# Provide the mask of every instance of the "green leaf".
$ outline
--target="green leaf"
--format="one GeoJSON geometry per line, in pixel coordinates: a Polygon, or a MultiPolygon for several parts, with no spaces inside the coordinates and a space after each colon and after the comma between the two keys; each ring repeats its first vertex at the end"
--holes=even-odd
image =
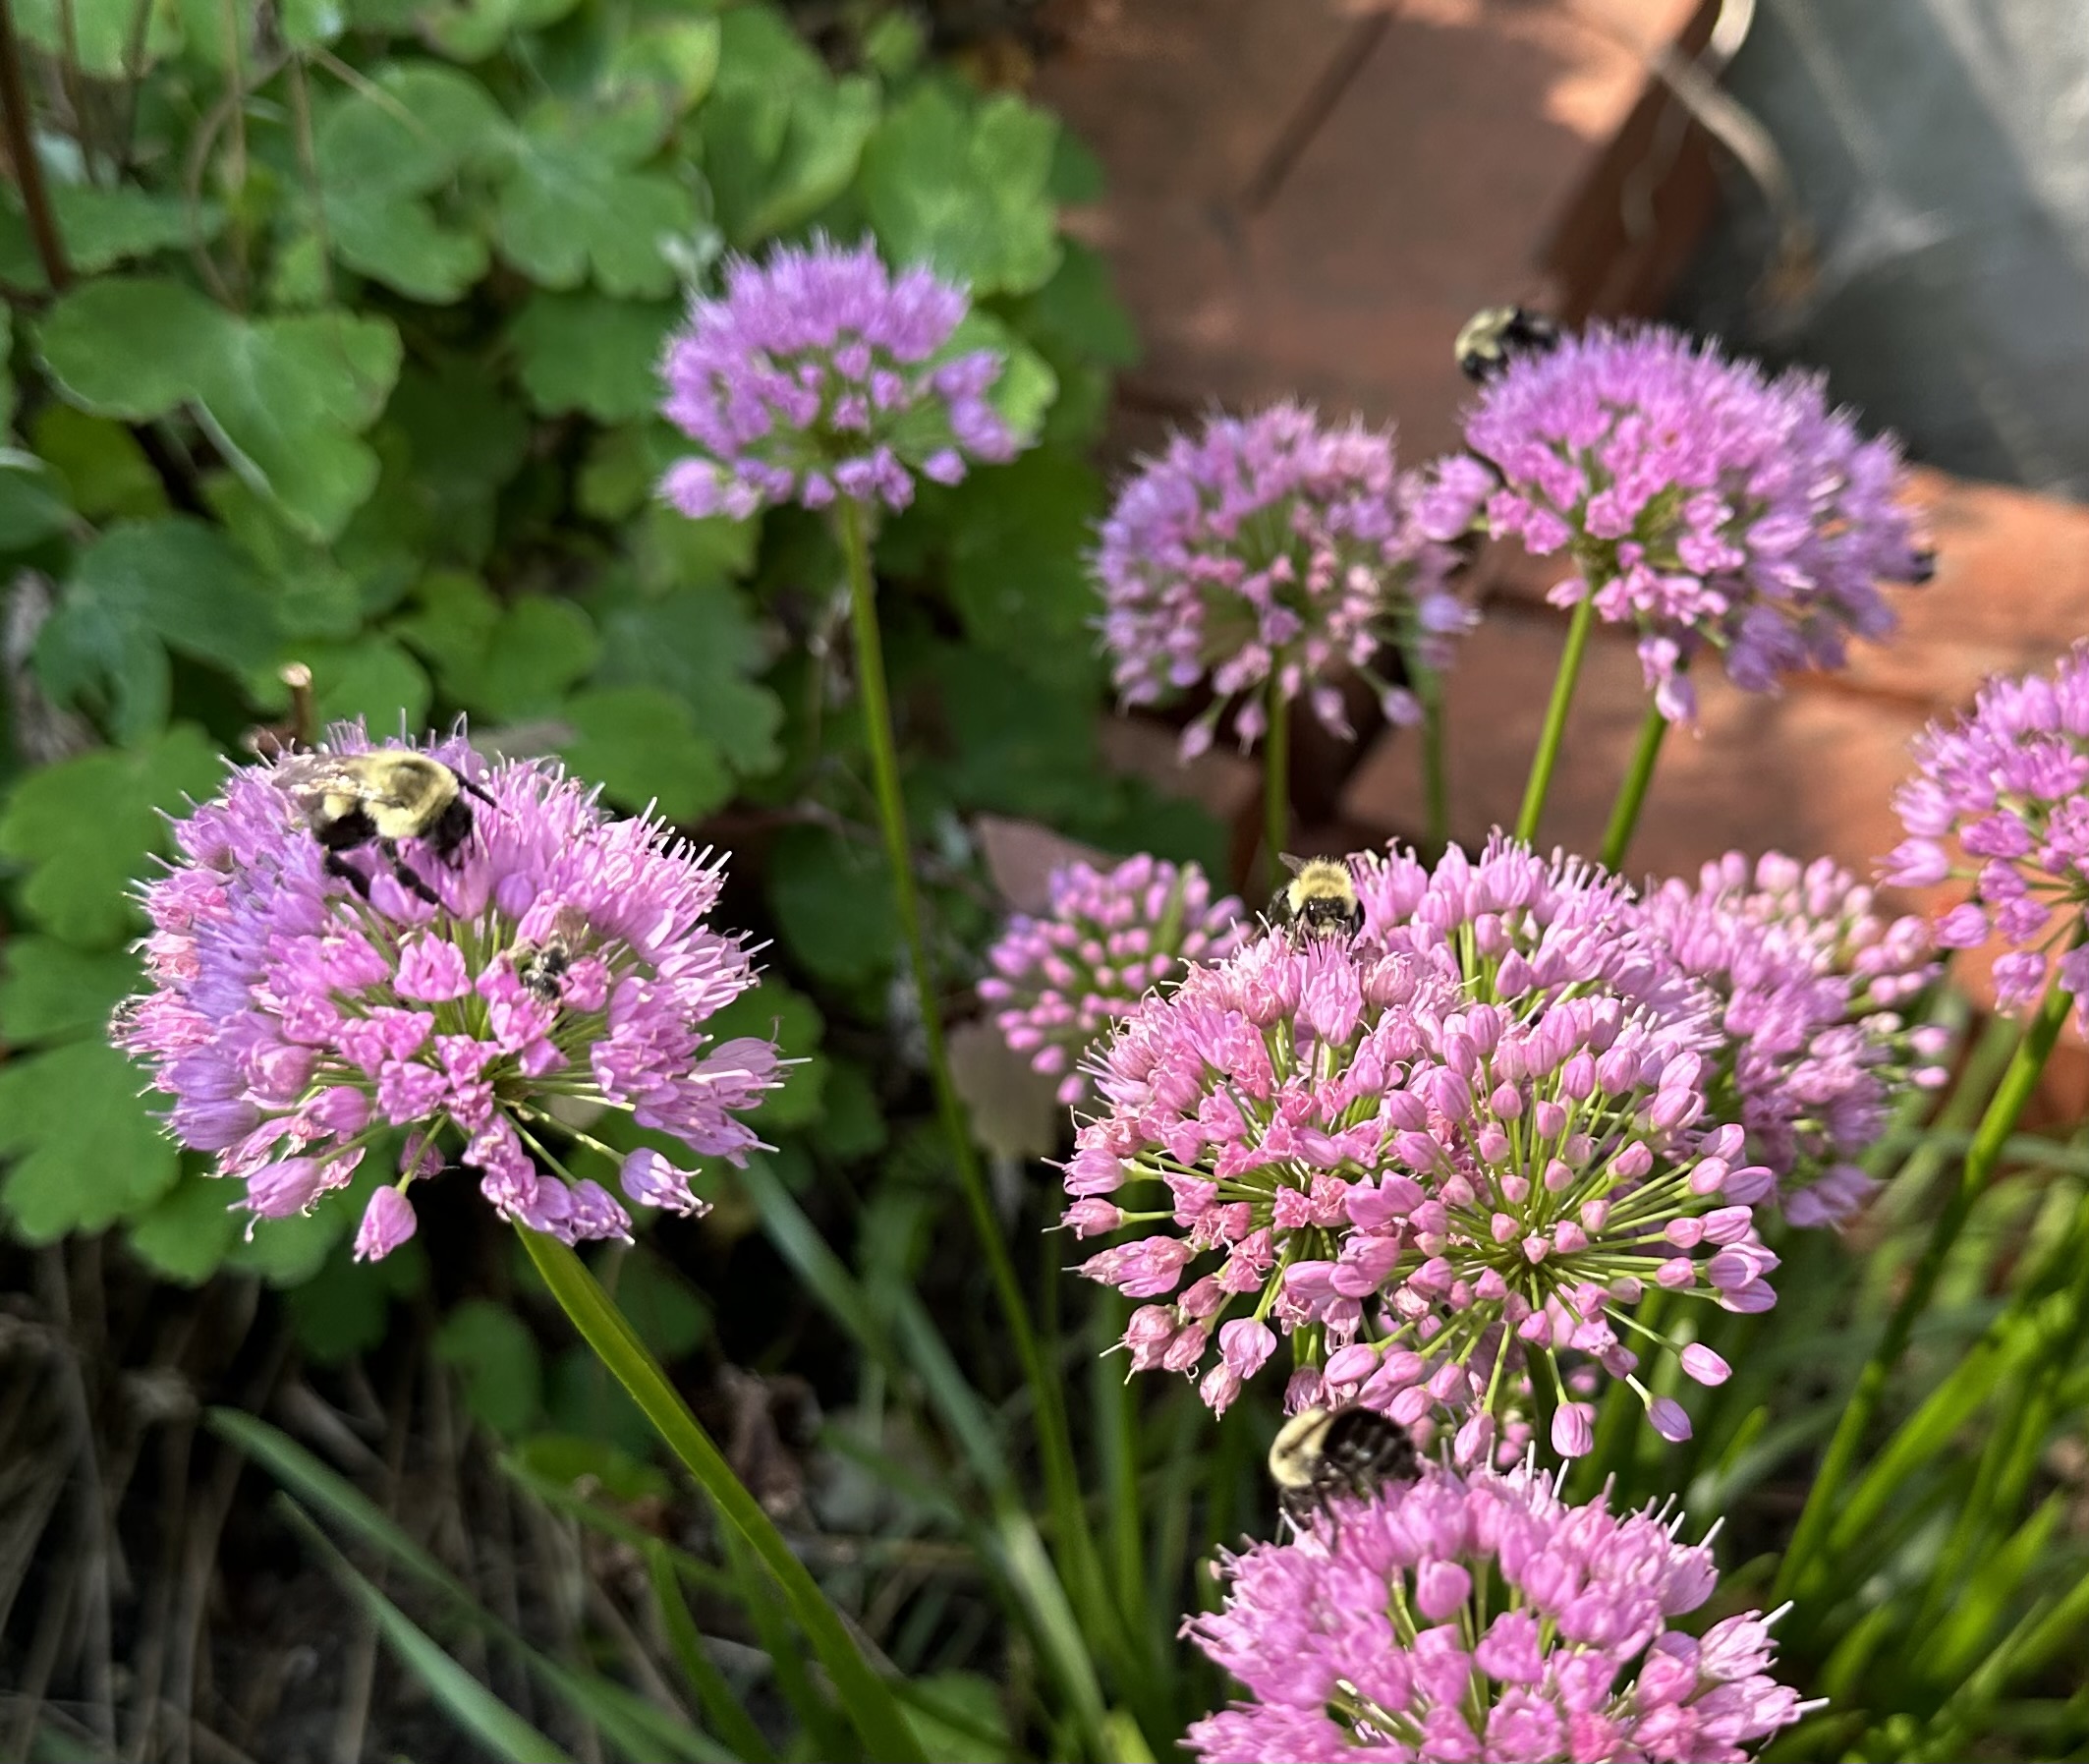
{"type": "Polygon", "coordinates": [[[866,981],[890,969],[899,939],[889,878],[875,842],[846,839],[822,827],[791,826],[778,835],[765,878],[769,901],[787,947],[815,976],[842,983],[866,981]]]}
{"type": "Polygon", "coordinates": [[[6,969],[0,977],[0,1037],[19,1047],[85,1031],[103,1034],[114,1005],[137,987],[141,973],[138,957],[126,950],[83,950],[45,937],[17,935],[0,947],[6,969]]]}
{"type": "Polygon", "coordinates": [[[589,616],[570,600],[540,595],[525,597],[507,607],[489,635],[479,666],[459,676],[457,695],[467,708],[505,721],[553,711],[567,689],[593,672],[601,647],[589,616]]]}
{"type": "Polygon", "coordinates": [[[468,1299],[452,1309],[431,1341],[437,1359],[458,1372],[463,1382],[466,1405],[474,1417],[495,1433],[508,1438],[522,1433],[536,1419],[542,1408],[542,1373],[536,1342],[528,1328],[508,1309],[485,1299],[468,1299]]]}
{"type": "Polygon", "coordinates": [[[782,1087],[766,1094],[751,1117],[762,1132],[784,1132],[804,1125],[821,1115],[828,1061],[820,1052],[824,1031],[824,1019],[812,999],[771,975],[757,988],[741,994],[705,1021],[703,1030],[718,1044],[744,1036],[775,1040],[784,1057],[795,1062],[784,1069],[782,1087]]]}
{"type": "Polygon", "coordinates": [[[292,520],[317,540],[333,539],[376,484],[377,456],[358,437],[381,411],[399,370],[401,343],[389,319],[333,313],[252,320],[227,312],[178,281],[148,277],[108,277],[69,293],[50,308],[35,333],[41,360],[66,398],[89,414],[144,422],[188,402],[233,469],[278,501],[292,520]]]}
{"type": "Polygon", "coordinates": [[[510,157],[495,215],[496,240],[503,256],[535,281],[555,289],[574,289],[591,277],[608,295],[658,299],[673,292],[677,276],[663,246],[696,230],[696,208],[688,188],[666,171],[638,168],[653,151],[657,139],[646,125],[643,103],[629,113],[592,114],[554,99],[537,104],[509,136],[510,157]]]}
{"type": "Polygon", "coordinates": [[[149,1204],[173,1185],[180,1170],[176,1151],[147,1113],[140,1096],[141,1074],[124,1054],[96,1038],[71,1043],[0,1064],[0,1154],[13,1162],[0,1186],[0,1203],[23,1237],[33,1243],[49,1242],[72,1231],[95,1231],[149,1204]]]}
{"type": "Polygon", "coordinates": [[[867,1068],[858,1061],[842,1057],[829,1058],[823,1088],[823,1111],[817,1130],[817,1141],[834,1157],[848,1163],[868,1158],[883,1149],[888,1139],[883,1110],[867,1068]]]}
{"type": "Polygon", "coordinates": [[[245,1214],[236,1207],[242,1193],[239,1183],[193,1169],[184,1171],[174,1186],[144,1210],[133,1214],[126,1223],[130,1247],[160,1278],[190,1286],[199,1285],[217,1272],[240,1238],[245,1214]]]}
{"type": "Polygon", "coordinates": [[[614,50],[597,88],[604,100],[620,108],[649,102],[660,133],[703,100],[713,85],[719,67],[723,34],[719,20],[710,17],[679,18],[653,19],[627,31],[614,50]]]}
{"type": "Polygon", "coordinates": [[[605,593],[593,605],[602,640],[602,655],[596,678],[602,686],[639,685],[658,687],[676,695],[688,708],[696,732],[711,741],[739,775],[755,777],[775,769],[782,758],[775,739],[783,721],[783,708],[774,694],[749,677],[767,662],[767,647],[739,591],[723,583],[678,589],[658,598],[605,593]]]}
{"type": "Polygon", "coordinates": [[[515,1446],[512,1459],[531,1475],[571,1490],[584,1482],[591,1483],[612,1502],[628,1505],[669,1501],[674,1488],[667,1475],[655,1466],[636,1458],[608,1443],[580,1436],[540,1432],[515,1446]]]}
{"type": "MultiPolygon", "coordinates": [[[[98,273],[121,261],[175,248],[200,245],[222,230],[227,216],[216,202],[190,203],[182,198],[158,195],[134,186],[55,185],[48,190],[69,268],[80,274],[98,273]]],[[[24,209],[11,192],[0,199],[0,276],[13,286],[37,293],[46,289],[47,279],[24,209]]]]}
{"type": "Polygon", "coordinates": [[[320,1269],[308,1280],[288,1291],[285,1304],[301,1349],[312,1359],[329,1366],[379,1346],[386,1336],[392,1299],[417,1293],[425,1283],[428,1259],[418,1238],[375,1260],[356,1260],[347,1242],[337,1242],[320,1269]]]}
{"type": "Polygon", "coordinates": [[[702,1295],[661,1257],[641,1246],[626,1255],[617,1269],[614,1296],[619,1309],[648,1349],[665,1361],[678,1358],[694,1350],[710,1333],[710,1313],[702,1295]]]}
{"type": "Polygon", "coordinates": [[[129,937],[139,920],[128,894],[132,880],[144,874],[149,856],[168,847],[167,814],[182,812],[185,798],[204,798],[214,793],[223,774],[215,749],[194,725],[178,724],[136,751],[95,751],[28,773],[16,783],[0,821],[0,853],[28,871],[17,894],[23,908],[50,935],[82,948],[105,947],[129,937]]]}
{"type": "Polygon", "coordinates": [[[30,432],[33,449],[63,478],[70,505],[90,522],[117,518],[148,518],[169,512],[164,487],[134,435],[122,424],[86,415],[66,404],[53,402],[37,414],[30,432]]]}
{"type": "Polygon", "coordinates": [[[576,733],[562,750],[569,767],[580,776],[600,782],[611,801],[637,811],[651,801],[666,820],[687,825],[730,800],[732,779],[715,746],[696,731],[688,704],[655,687],[628,686],[589,690],[570,698],[560,714],[576,733]]]}
{"type": "Polygon", "coordinates": [[[63,484],[37,456],[9,447],[0,447],[0,553],[28,549],[70,526],[74,514],[65,501],[63,484]]]}
{"type": "Polygon", "coordinates": [[[386,412],[386,425],[396,425],[411,448],[411,468],[417,486],[445,510],[490,498],[520,471],[528,454],[532,427],[526,411],[506,393],[494,371],[486,364],[463,355],[443,354],[428,367],[413,366],[403,372],[386,412]]]}
{"type": "Polygon", "coordinates": [[[1059,261],[1056,210],[1047,191],[1057,125],[1051,116],[1004,93],[969,105],[941,85],[923,83],[889,113],[864,149],[861,189],[865,207],[883,248],[895,262],[925,260],[971,286],[976,297],[998,292],[1021,293],[1044,285],[1059,261]]]}
{"type": "Polygon", "coordinates": [[[526,303],[510,334],[517,356],[519,375],[536,409],[550,416],[578,409],[605,424],[622,422],[649,415],[663,397],[658,366],[664,341],[678,314],[672,301],[637,302],[611,299],[593,292],[563,294],[538,291],[526,303]]]}
{"type": "MultiPolygon", "coordinates": [[[[63,59],[73,55],[80,70],[97,79],[114,80],[125,76],[131,67],[131,46],[138,29],[139,0],[19,0],[15,8],[16,24],[23,37],[46,54],[63,59]]],[[[174,0],[146,0],[141,67],[179,49],[182,29],[174,0]]]]}
{"type": "Polygon", "coordinates": [[[556,23],[574,10],[578,0],[441,0],[436,4],[419,0],[416,22],[438,50],[454,59],[471,63],[488,58],[521,31],[538,29],[556,23]]]}
{"type": "Polygon", "coordinates": [[[38,677],[55,700],[69,706],[89,698],[106,707],[115,737],[128,745],[162,727],[167,711],[165,658],[150,655],[155,644],[237,674],[265,668],[279,654],[275,609],[254,570],[218,530],[186,516],[114,525],[81,553],[51,616],[38,636],[34,655],[38,677]]]}
{"type": "Polygon", "coordinates": [[[932,1764],[1006,1764],[1020,1756],[1008,1736],[1000,1689],[990,1680],[972,1673],[953,1671],[935,1674],[913,1681],[909,1686],[907,1719],[932,1764]]]}
{"type": "Polygon", "coordinates": [[[325,1194],[310,1212],[283,1219],[251,1221],[252,1232],[233,1244],[227,1255],[227,1265],[258,1276],[270,1285],[280,1289],[296,1288],[315,1276],[336,1246],[349,1236],[357,1218],[344,1191],[325,1194]]]}
{"type": "Polygon", "coordinates": [[[322,726],[335,720],[362,720],[374,736],[389,737],[403,730],[419,735],[426,726],[432,692],[426,672],[404,648],[387,637],[372,635],[347,645],[311,645],[301,653],[313,671],[314,718],[322,726]]]}
{"type": "Polygon", "coordinates": [[[340,261],[409,297],[438,305],[458,300],[484,274],[489,257],[477,232],[444,225],[427,199],[453,182],[464,168],[492,160],[505,125],[500,110],[482,85],[468,76],[424,62],[382,69],[367,90],[357,90],[327,110],[314,133],[313,150],[328,242],[340,261]]]}
{"type": "Polygon", "coordinates": [[[1134,366],[1141,358],[1141,347],[1131,315],[1116,295],[1107,262],[1101,254],[1074,240],[1061,240],[1061,262],[1051,278],[1014,308],[1014,320],[1026,333],[1056,344],[1070,353],[1118,368],[1134,366]]]}

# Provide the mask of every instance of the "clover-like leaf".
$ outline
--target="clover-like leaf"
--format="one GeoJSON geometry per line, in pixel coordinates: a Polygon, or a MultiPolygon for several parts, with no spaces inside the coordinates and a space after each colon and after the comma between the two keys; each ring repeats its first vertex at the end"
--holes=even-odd
{"type": "Polygon", "coordinates": [[[163,416],[186,401],[234,469],[277,500],[293,520],[318,540],[333,539],[377,483],[378,457],[358,437],[381,412],[401,364],[399,336],[388,319],[332,313],[253,320],[225,311],[182,283],[153,277],[109,277],[84,285],[55,304],[38,326],[37,345],[45,366],[69,401],[91,414],[140,421],[163,416]]]}
{"type": "Polygon", "coordinates": [[[732,794],[732,778],[715,745],[697,732],[687,703],[653,686],[594,688],[575,695],[561,708],[560,716],[575,732],[562,751],[569,766],[579,774],[600,780],[607,797],[627,809],[643,809],[650,801],[667,820],[688,825],[721,806],[732,794]]]}
{"type": "Polygon", "coordinates": [[[703,1030],[719,1043],[742,1037],[775,1040],[784,1058],[797,1062],[784,1069],[780,1088],[767,1093],[750,1117],[761,1131],[787,1131],[815,1120],[821,1114],[828,1060],[821,1051],[825,1023],[814,999],[770,975],[757,988],[742,994],[704,1021],[703,1030]]]}
{"type": "Polygon", "coordinates": [[[135,63],[141,68],[181,47],[183,33],[176,0],[17,0],[14,19],[23,37],[52,57],[74,60],[82,72],[100,80],[117,80],[129,76],[135,63]]]}
{"type": "Polygon", "coordinates": [[[62,476],[69,504],[89,522],[125,517],[145,518],[166,513],[168,506],[164,487],[133,433],[120,423],[89,416],[64,403],[52,402],[38,413],[31,426],[32,450],[62,476]]]}
{"type": "Polygon", "coordinates": [[[786,828],[773,846],[765,880],[769,902],[789,951],[816,976],[842,983],[862,982],[891,969],[899,939],[889,878],[875,844],[847,839],[825,828],[795,826],[786,828]]]}
{"type": "Polygon", "coordinates": [[[243,1193],[240,1183],[191,1168],[152,1203],[128,1217],[126,1234],[131,1247],[158,1278],[187,1285],[198,1285],[215,1274],[240,1238],[246,1214],[236,1206],[243,1193]]]}
{"type": "Polygon", "coordinates": [[[180,1170],[177,1154],[140,1099],[140,1073],[123,1053],[99,1039],[81,1039],[38,1053],[17,1056],[0,1067],[0,1156],[12,1164],[0,1185],[0,1202],[18,1233],[32,1243],[50,1242],[72,1231],[95,1231],[147,1205],[172,1186],[180,1170]]]}
{"type": "Polygon", "coordinates": [[[137,986],[140,974],[139,958],[128,950],[81,949],[47,937],[19,935],[8,939],[4,948],[4,972],[0,972],[0,1035],[17,1048],[84,1032],[102,1033],[114,1005],[137,986]]]}
{"type": "Polygon", "coordinates": [[[431,1340],[436,1359],[458,1372],[463,1382],[466,1406],[475,1418],[503,1438],[521,1433],[536,1419],[542,1408],[542,1366],[535,1338],[515,1313],[487,1299],[466,1299],[449,1313],[431,1340]]]}
{"type": "Polygon", "coordinates": [[[574,289],[590,278],[606,294],[655,300],[673,292],[676,272],[664,247],[695,230],[697,210],[689,189],[668,171],[642,167],[659,143],[648,121],[649,106],[641,102],[622,112],[591,110],[553,98],[539,102],[508,136],[508,166],[495,214],[496,243],[503,256],[535,281],[554,289],[574,289]]]}
{"type": "MultiPolygon", "coordinates": [[[[78,273],[98,273],[122,261],[205,243],[223,229],[227,215],[219,203],[162,195],[133,186],[56,185],[48,193],[68,265],[78,273]]],[[[26,213],[12,197],[0,201],[0,279],[24,289],[41,290],[47,285],[44,268],[33,242],[26,213]]]]}
{"type": "Polygon", "coordinates": [[[37,456],[9,447],[0,447],[0,554],[28,549],[65,529],[74,518],[66,500],[64,483],[37,456]]]}
{"type": "Polygon", "coordinates": [[[537,291],[525,306],[511,331],[521,380],[536,410],[549,416],[577,410],[607,424],[643,417],[657,406],[663,396],[658,367],[665,337],[678,316],[674,302],[614,300],[593,292],[559,293],[537,291]]]}
{"type": "Polygon", "coordinates": [[[593,603],[603,645],[596,680],[603,685],[649,685],[672,691],[688,708],[697,732],[712,741],[738,773],[757,776],[774,768],[781,761],[775,738],[783,720],[782,706],[773,693],[751,678],[767,660],[767,648],[738,590],[721,582],[681,588],[659,597],[606,588],[593,603]]]}
{"type": "Polygon", "coordinates": [[[28,871],[18,892],[22,907],[49,934],[80,948],[107,947],[130,936],[140,919],[128,893],[133,880],[144,874],[150,856],[168,849],[168,814],[181,812],[187,799],[207,797],[223,776],[217,753],[199,729],[177,723],[148,744],[130,751],[98,750],[29,772],[16,783],[0,816],[0,855],[28,871]]]}

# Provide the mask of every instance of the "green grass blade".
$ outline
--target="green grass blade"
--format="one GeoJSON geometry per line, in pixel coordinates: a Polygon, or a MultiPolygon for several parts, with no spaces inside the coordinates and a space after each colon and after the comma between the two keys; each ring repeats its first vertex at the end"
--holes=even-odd
{"type": "Polygon", "coordinates": [[[656,1545],[646,1552],[649,1573],[666,1636],[700,1708],[725,1744],[748,1764],[771,1764],[774,1755],[718,1666],[708,1656],[690,1611],[670,1553],[665,1546],[656,1545]]]}
{"type": "Polygon", "coordinates": [[[776,1689],[794,1713],[815,1757],[830,1761],[848,1756],[851,1750],[847,1727],[832,1704],[816,1683],[766,1577],[745,1540],[728,1532],[720,1534],[727,1560],[739,1583],[741,1603],[754,1625],[761,1648],[768,1659],[776,1689]]]}
{"type": "Polygon", "coordinates": [[[870,1756],[883,1764],[926,1764],[915,1736],[889,1687],[867,1663],[834,1610],[751,1494],[745,1489],[665,1375],[572,1249],[538,1232],[518,1231],[539,1274],[586,1340],[642,1408],[731,1527],[744,1538],[782,1592],[793,1617],[830,1676],[844,1709],[870,1756]]]}
{"type": "Polygon", "coordinates": [[[387,1644],[458,1725],[493,1755],[509,1764],[549,1764],[566,1756],[557,1745],[500,1701],[451,1658],[354,1566],[304,1509],[286,1497],[281,1500],[289,1517],[324,1561],[336,1579],[370,1619],[387,1644]]]}

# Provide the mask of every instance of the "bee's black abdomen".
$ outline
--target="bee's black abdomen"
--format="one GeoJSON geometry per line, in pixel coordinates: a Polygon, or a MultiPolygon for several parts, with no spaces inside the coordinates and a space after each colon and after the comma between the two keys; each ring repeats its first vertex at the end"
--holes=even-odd
{"type": "Polygon", "coordinates": [[[450,801],[423,836],[424,840],[438,856],[448,859],[464,845],[473,832],[475,823],[470,804],[460,795],[450,801]]]}
{"type": "Polygon", "coordinates": [[[375,825],[366,810],[360,807],[333,819],[315,823],[312,829],[319,844],[330,852],[348,851],[368,844],[377,838],[375,825]]]}

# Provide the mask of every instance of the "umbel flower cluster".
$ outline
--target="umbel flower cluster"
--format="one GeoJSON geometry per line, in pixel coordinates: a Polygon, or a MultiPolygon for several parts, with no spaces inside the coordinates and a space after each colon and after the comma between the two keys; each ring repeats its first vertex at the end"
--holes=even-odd
{"type": "Polygon", "coordinates": [[[1714,346],[1658,326],[1616,330],[1596,326],[1546,351],[1518,354],[1486,388],[1464,426],[1468,446],[1499,476],[1495,486],[1463,460],[1440,481],[1436,497],[1485,505],[1487,526],[1541,556],[1565,551],[1574,573],[1553,591],[1555,603],[1572,604],[1592,596],[1600,618],[1636,629],[1646,679],[1670,721],[1694,717],[1695,696],[1683,669],[1707,647],[1721,651],[1728,678],[1747,691],[1768,692],[1794,669],[1842,667],[1849,637],[1882,638],[1896,621],[1877,583],[1926,581],[1931,566],[1902,501],[1904,471],[1891,440],[1863,438],[1848,416],[1828,406],[1820,377],[1792,371],[1771,378],[1752,364],[1725,360],[1714,346]]]}
{"type": "Polygon", "coordinates": [[[1812,1707],[1768,1675],[1774,1653],[1769,1621],[1756,1612],[1725,1618],[1695,1638],[1668,1625],[1707,1603],[1718,1581],[1709,1543],[1679,1543],[1680,1520],[1563,1504],[1553,1483],[1527,1465],[1507,1474],[1428,1469],[1416,1484],[1390,1486],[1366,1503],[1346,1502],[1290,1541],[1257,1544],[1221,1563],[1228,1593],[1222,1610],[1189,1618],[1184,1630],[1246,1689],[1247,1697],[1192,1726],[1184,1742],[1208,1764],[1325,1759],[1523,1763],[1542,1760],[1650,1759],[1682,1764],[1732,1764],[1812,1707]]]}
{"type": "Polygon", "coordinates": [[[1222,959],[1236,948],[1245,933],[1246,910],[1236,896],[1214,901],[1210,882],[1196,864],[1177,866],[1142,853],[1104,872],[1081,862],[1056,867],[1048,881],[1049,909],[1044,916],[1015,915],[987,955],[990,971],[977,988],[1006,1045],[1041,1073],[1059,1078],[1058,1101],[1077,1105],[1088,1093],[1088,1076],[1076,1062],[1112,1021],[1126,1014],[1150,989],[1174,979],[1187,963],[1222,959]]]}
{"type": "Polygon", "coordinates": [[[1127,482],[1103,526],[1095,567],[1105,604],[1101,626],[1118,691],[1127,704],[1150,704],[1186,689],[1208,684],[1214,702],[1183,732],[1185,758],[1207,749],[1227,707],[1244,750],[1265,734],[1270,685],[1285,704],[1304,697],[1323,725],[1346,739],[1349,732],[1333,673],[1354,668],[1378,689],[1389,718],[1412,723],[1421,712],[1411,691],[1385,682],[1374,665],[1382,647],[1391,644],[1411,670],[1441,670],[1472,614],[1446,587],[1455,553],[1425,531],[1419,515],[1420,480],[1398,472],[1391,434],[1354,424],[1332,427],[1297,404],[1285,404],[1246,419],[1214,418],[1195,435],[1181,434],[1127,482]]]}
{"type": "Polygon", "coordinates": [[[724,297],[693,301],[686,326],[670,340],[662,367],[669,391],[662,413],[698,444],[699,452],[671,467],[661,488],[684,515],[746,518],[765,505],[795,501],[816,510],[841,497],[901,510],[913,500],[916,472],[943,484],[962,481],[969,459],[1004,462],[1017,452],[1017,438],[987,397],[1003,371],[1003,356],[993,349],[962,347],[968,296],[922,265],[890,273],[868,241],[851,251],[819,239],[808,249],[780,248],[759,264],[741,258],[729,266],[724,297]]]}
{"type": "Polygon", "coordinates": [[[1140,1003],[1095,1060],[1099,1115],[1080,1128],[1065,1174],[1068,1226],[1083,1236],[1140,1230],[1093,1256],[1081,1271],[1149,1302],[1131,1316],[1124,1341],[1134,1368],[1203,1373],[1204,1398],[1221,1412],[1290,1336],[1295,1354],[1286,1406],[1361,1401],[1407,1425],[1454,1426],[1459,1462],[1484,1461],[1522,1377],[1544,1377],[1556,1395],[1551,1444],[1566,1456],[1587,1451],[1595,1413],[1576,1370],[1626,1380],[1669,1438],[1688,1433],[1685,1412],[1638,1378],[1644,1353],[1673,1353],[1688,1376],[1713,1385],[1729,1375],[1673,1305],[1667,1334],[1628,1316],[1651,1286],[1741,1313],[1769,1308],[1778,1259],[1761,1241],[1757,1219],[1826,1122],[1847,1130],[1884,1108],[1900,1019],[1880,1010],[1858,1018],[1852,1049],[1834,1040],[1851,1022],[1858,982],[1833,965],[1878,945],[1868,929],[1780,957],[1747,942],[1746,927],[1782,922],[1736,907],[1722,883],[1652,912],[1616,879],[1496,839],[1476,863],[1453,849],[1432,873],[1406,854],[1351,861],[1366,925],[1356,940],[1267,938],[1140,1003]],[[1778,1080],[1766,1051],[1788,1040],[1795,1010],[1805,1051],[1778,1080]]]}
{"type": "Polygon", "coordinates": [[[2089,644],[2079,644],[2047,675],[1992,679],[1981,689],[1971,712],[1951,722],[1933,722],[1916,742],[1918,772],[1897,791],[1894,804],[1908,834],[1888,862],[1888,881],[1920,888],[1960,877],[1973,882],[1972,898],[1951,909],[1938,924],[1938,940],[1947,946],[1972,948],[1996,937],[2010,947],[1993,963],[1997,996],[2006,1010],[2035,1001],[2052,970],[2076,1001],[2077,1022],[2089,1024],[2089,947],[2083,943],[2089,895],[2089,644]]]}
{"type": "MultiPolygon", "coordinates": [[[[402,841],[401,854],[440,902],[425,902],[366,851],[345,856],[367,877],[367,897],[323,867],[323,854],[285,788],[283,766],[246,768],[175,828],[181,859],[142,892],[153,929],[143,947],[150,990],[120,1010],[115,1033],[174,1101],[168,1126],[182,1144],[211,1154],[256,1217],[285,1218],[349,1182],[371,1148],[405,1137],[396,1179],[376,1188],[356,1243],[359,1255],[383,1256],[415,1231],[410,1187],[439,1173],[454,1153],[501,1216],[565,1240],[629,1235],[627,1210],[595,1181],[568,1179],[544,1145],[544,1133],[572,1134],[553,1111],[576,1105],[615,1109],[702,1153],[740,1162],[758,1140],[741,1116],[779,1081],[776,1047],[757,1038],[712,1044],[702,1023],[757,980],[745,949],[704,923],[718,894],[720,868],[649,820],[610,820],[592,793],[548,763],[486,764],[458,737],[429,751],[483,791],[472,835],[448,863],[420,840],[402,841]]],[[[629,1201],[690,1213],[703,1209],[686,1175],[653,1150],[623,1158],[620,1180],[629,1201]]],[[[341,728],[325,752],[365,752],[361,728],[341,728]]]]}

